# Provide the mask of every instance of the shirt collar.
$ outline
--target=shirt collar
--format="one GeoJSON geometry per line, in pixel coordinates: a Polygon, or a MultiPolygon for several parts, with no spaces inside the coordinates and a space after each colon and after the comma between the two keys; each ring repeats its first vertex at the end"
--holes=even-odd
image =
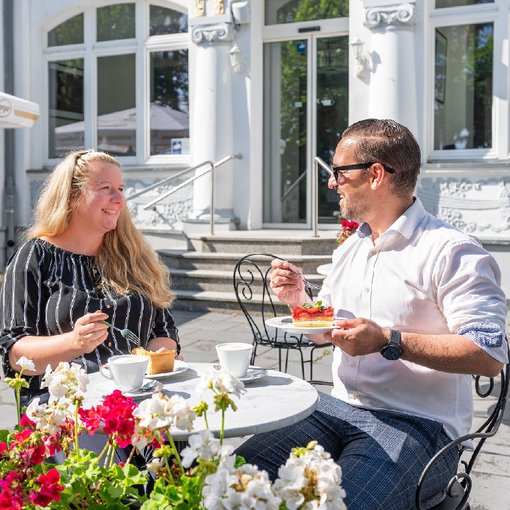
{"type": "MultiPolygon", "coordinates": [[[[421,222],[426,212],[419,198],[414,196],[414,202],[386,231],[387,232],[392,231],[397,232],[409,240],[413,233],[421,222]]],[[[372,232],[370,225],[367,223],[362,223],[356,231],[359,237],[363,239],[371,236],[372,232]]]]}

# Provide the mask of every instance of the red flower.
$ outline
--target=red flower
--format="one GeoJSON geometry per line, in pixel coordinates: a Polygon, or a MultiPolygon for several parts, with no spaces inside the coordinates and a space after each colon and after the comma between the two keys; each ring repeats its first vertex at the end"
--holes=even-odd
{"type": "Polygon", "coordinates": [[[21,427],[25,428],[29,428],[34,429],[35,425],[35,422],[34,422],[28,418],[26,414],[24,414],[21,416],[20,423],[21,427]]]}
{"type": "Polygon", "coordinates": [[[342,244],[349,236],[356,232],[359,225],[358,223],[350,220],[342,219],[340,231],[337,235],[337,240],[338,244],[342,244]]]}
{"type": "Polygon", "coordinates": [[[46,474],[40,474],[36,481],[41,485],[37,491],[31,491],[30,498],[35,504],[45,507],[49,505],[53,501],[59,501],[61,498],[61,492],[65,489],[64,485],[60,484],[60,476],[57,470],[54,468],[49,470],[46,474]]]}
{"type": "Polygon", "coordinates": [[[13,493],[9,487],[2,487],[2,490],[0,492],[0,510],[22,510],[23,506],[23,499],[17,494],[13,493]]]}
{"type": "Polygon", "coordinates": [[[80,417],[86,425],[89,434],[95,432],[101,425],[105,434],[115,435],[115,438],[120,447],[125,447],[131,444],[131,437],[134,433],[135,421],[133,415],[133,411],[136,407],[135,402],[130,398],[123,396],[119,390],[115,390],[113,393],[105,397],[102,404],[87,410],[79,409],[80,417]]]}

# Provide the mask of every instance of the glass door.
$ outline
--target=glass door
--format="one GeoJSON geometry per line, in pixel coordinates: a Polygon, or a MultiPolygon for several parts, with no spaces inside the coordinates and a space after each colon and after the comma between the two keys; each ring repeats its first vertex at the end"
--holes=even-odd
{"type": "MultiPolygon", "coordinates": [[[[327,36],[307,33],[307,37],[264,43],[264,86],[263,189],[264,223],[274,226],[283,225],[298,228],[309,228],[311,224],[311,174],[314,168],[313,158],[317,155],[330,165],[340,135],[348,122],[348,36],[327,36]]],[[[320,169],[318,190],[319,200],[319,222],[324,223],[338,223],[338,198],[335,192],[327,189],[328,173],[320,169]]]]}

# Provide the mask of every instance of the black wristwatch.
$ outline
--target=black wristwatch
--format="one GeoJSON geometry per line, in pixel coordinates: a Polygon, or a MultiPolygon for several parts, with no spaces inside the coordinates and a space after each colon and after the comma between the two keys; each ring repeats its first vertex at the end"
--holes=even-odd
{"type": "Polygon", "coordinates": [[[388,360],[397,360],[401,357],[402,353],[401,340],[401,333],[396,330],[390,330],[390,338],[388,343],[384,346],[380,352],[383,357],[388,360]]]}

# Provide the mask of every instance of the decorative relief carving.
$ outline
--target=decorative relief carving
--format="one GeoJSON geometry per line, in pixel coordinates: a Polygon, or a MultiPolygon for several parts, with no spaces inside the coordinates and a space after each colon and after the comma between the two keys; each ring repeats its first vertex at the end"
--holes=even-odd
{"type": "Polygon", "coordinates": [[[223,23],[200,25],[195,25],[191,31],[191,36],[192,40],[195,44],[199,44],[207,42],[212,43],[212,42],[233,41],[233,24],[224,22],[223,23]]]}
{"type": "Polygon", "coordinates": [[[482,235],[486,238],[490,238],[491,234],[495,239],[510,239],[510,179],[502,178],[491,178],[474,180],[449,178],[421,178],[418,185],[417,193],[427,210],[441,219],[467,233],[475,235],[482,235]]]}
{"type": "Polygon", "coordinates": [[[195,14],[197,17],[206,15],[205,14],[205,0],[195,0],[195,14]]]}
{"type": "Polygon", "coordinates": [[[414,18],[414,5],[410,3],[404,3],[404,4],[388,6],[373,7],[364,9],[364,25],[370,28],[374,28],[380,25],[390,25],[399,23],[402,24],[408,24],[414,18]]]}
{"type": "Polygon", "coordinates": [[[220,15],[225,13],[225,9],[224,0],[216,0],[216,15],[220,15]]]}

